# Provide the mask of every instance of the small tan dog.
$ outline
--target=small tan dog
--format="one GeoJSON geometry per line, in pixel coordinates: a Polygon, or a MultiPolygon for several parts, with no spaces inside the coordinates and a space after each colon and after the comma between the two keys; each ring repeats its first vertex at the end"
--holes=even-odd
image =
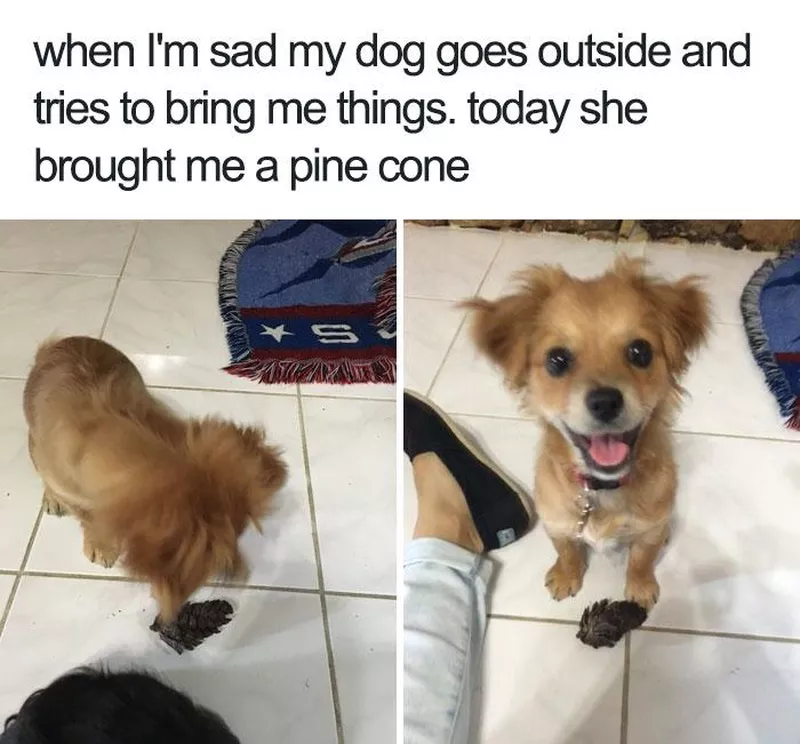
{"type": "Polygon", "coordinates": [[[577,594],[586,569],[585,543],[600,548],[616,542],[630,545],[625,597],[650,609],[658,599],[659,587],[654,572],[654,563],[668,538],[677,484],[669,427],[682,391],[679,380],[688,367],[690,354],[704,342],[709,325],[709,301],[695,276],[670,283],[646,276],[642,262],[621,258],[604,276],[584,281],[571,277],[559,267],[535,267],[520,273],[517,292],[493,302],[477,299],[465,303],[473,312],[473,336],[480,350],[501,367],[510,389],[522,395],[526,408],[543,422],[544,433],[536,470],[534,498],[538,513],[559,557],[546,575],[546,584],[556,601],[577,594]]]}
{"type": "Polygon", "coordinates": [[[150,395],[136,367],[119,351],[101,340],[76,336],[46,343],[39,348],[24,391],[24,410],[29,429],[29,447],[32,460],[44,483],[44,510],[49,514],[73,513],[81,522],[84,538],[84,552],[89,560],[110,567],[122,556],[127,570],[135,577],[150,583],[164,623],[172,621],[188,596],[215,575],[242,576],[248,572],[237,541],[249,523],[258,527],[270,500],[286,479],[286,468],[277,449],[265,443],[262,431],[213,418],[184,420],[150,395]]]}

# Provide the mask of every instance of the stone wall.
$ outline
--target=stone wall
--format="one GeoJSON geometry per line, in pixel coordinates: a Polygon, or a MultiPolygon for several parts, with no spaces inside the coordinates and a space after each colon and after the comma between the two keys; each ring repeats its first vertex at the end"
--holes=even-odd
{"type": "Polygon", "coordinates": [[[647,240],[667,242],[717,243],[736,249],[769,250],[782,247],[800,238],[800,220],[561,220],[410,220],[414,223],[438,226],[448,225],[462,227],[531,232],[557,232],[583,235],[590,238],[637,241],[647,240]]]}

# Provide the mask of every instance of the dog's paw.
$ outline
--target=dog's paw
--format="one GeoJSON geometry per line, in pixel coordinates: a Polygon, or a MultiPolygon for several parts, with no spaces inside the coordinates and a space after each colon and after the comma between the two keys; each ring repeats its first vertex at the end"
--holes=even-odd
{"type": "Polygon", "coordinates": [[[84,543],[84,554],[89,561],[107,568],[113,567],[118,558],[118,552],[107,549],[102,549],[90,542],[85,540],[84,543]]]}
{"type": "Polygon", "coordinates": [[[570,569],[565,569],[559,560],[549,570],[546,575],[545,584],[554,600],[559,601],[571,596],[575,596],[582,587],[583,577],[583,570],[577,567],[570,569]]]}
{"type": "Polygon", "coordinates": [[[660,591],[659,585],[654,575],[652,573],[643,575],[629,575],[627,581],[625,595],[627,600],[637,603],[649,612],[656,603],[659,597],[660,591]]]}
{"type": "Polygon", "coordinates": [[[93,563],[101,565],[105,568],[112,568],[115,564],[117,560],[117,554],[94,549],[85,549],[84,552],[87,558],[93,563]]]}
{"type": "Polygon", "coordinates": [[[50,496],[47,491],[43,496],[43,506],[46,514],[60,517],[66,514],[66,509],[56,500],[50,496]]]}

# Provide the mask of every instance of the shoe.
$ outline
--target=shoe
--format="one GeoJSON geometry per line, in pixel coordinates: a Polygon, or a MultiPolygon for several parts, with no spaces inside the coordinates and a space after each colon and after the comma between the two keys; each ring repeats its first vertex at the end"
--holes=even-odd
{"type": "Polygon", "coordinates": [[[514,483],[471,442],[467,439],[452,420],[431,401],[416,393],[406,390],[404,394],[404,451],[410,460],[421,454],[430,452],[436,454],[458,483],[463,493],[474,523],[486,551],[495,550],[516,541],[530,529],[532,519],[526,507],[526,496],[514,483]]]}

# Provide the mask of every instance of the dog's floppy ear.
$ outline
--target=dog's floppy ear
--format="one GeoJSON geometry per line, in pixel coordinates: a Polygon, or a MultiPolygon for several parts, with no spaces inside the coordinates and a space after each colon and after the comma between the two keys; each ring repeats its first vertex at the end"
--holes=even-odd
{"type": "Polygon", "coordinates": [[[690,355],[706,342],[711,323],[710,298],[703,288],[703,278],[698,276],[687,276],[675,282],[650,282],[648,288],[654,308],[659,317],[665,354],[670,371],[678,379],[688,368],[690,355]]]}
{"type": "Polygon", "coordinates": [[[471,321],[473,339],[480,351],[503,370],[508,384],[513,390],[520,390],[525,387],[530,365],[530,345],[538,320],[540,310],[545,301],[567,276],[560,267],[537,267],[518,273],[517,278],[519,285],[515,293],[493,301],[476,298],[460,304],[473,312],[471,321]]]}

